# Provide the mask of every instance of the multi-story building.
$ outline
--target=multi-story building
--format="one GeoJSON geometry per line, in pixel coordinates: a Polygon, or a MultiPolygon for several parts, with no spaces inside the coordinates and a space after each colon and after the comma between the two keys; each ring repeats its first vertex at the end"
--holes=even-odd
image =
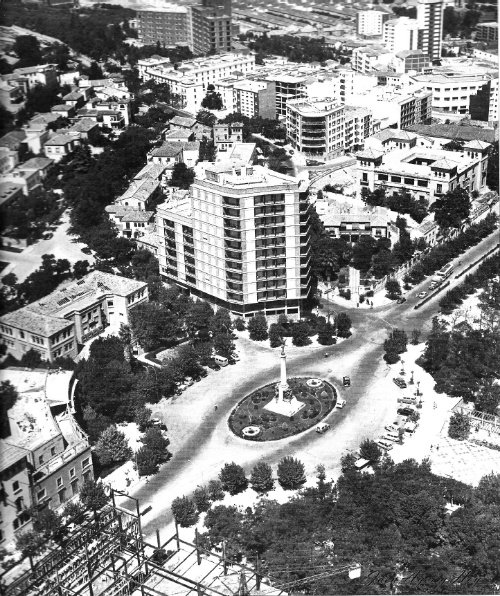
{"type": "Polygon", "coordinates": [[[76,356],[80,347],[87,341],[98,335],[109,325],[129,324],[129,311],[137,305],[148,301],[148,289],[146,283],[98,271],[94,271],[78,281],[74,281],[43,298],[20,309],[0,317],[0,339],[10,353],[19,359],[28,351],[32,349],[38,352],[44,360],[50,361],[63,356],[72,357],[76,356]]]}
{"type": "Polygon", "coordinates": [[[358,35],[364,37],[377,37],[382,36],[384,23],[388,20],[390,16],[389,13],[374,9],[375,10],[361,10],[356,12],[356,30],[358,35]]]}
{"type": "Polygon", "coordinates": [[[396,53],[396,54],[392,61],[392,66],[397,73],[420,73],[426,71],[430,66],[430,61],[427,55],[422,52],[422,50],[417,49],[415,50],[409,50],[396,53]]]}
{"type": "Polygon", "coordinates": [[[432,92],[432,105],[434,110],[466,114],[470,108],[470,97],[477,94],[479,90],[493,78],[493,74],[483,73],[472,74],[467,72],[463,73],[457,72],[438,72],[431,74],[420,74],[412,76],[412,80],[426,88],[428,92],[432,92]]]}
{"type": "Polygon", "coordinates": [[[345,110],[344,152],[356,151],[362,149],[366,138],[370,137],[373,133],[373,121],[372,114],[369,109],[350,106],[344,106],[345,110]]]}
{"type": "Polygon", "coordinates": [[[220,155],[232,149],[236,143],[241,143],[243,140],[243,123],[234,122],[229,124],[225,123],[216,124],[213,128],[213,138],[217,154],[220,155]]]}
{"type": "Polygon", "coordinates": [[[12,74],[3,75],[2,79],[9,82],[14,86],[22,87],[24,94],[33,89],[38,84],[50,87],[56,87],[58,84],[57,71],[54,65],[44,64],[35,66],[20,68],[14,70],[12,74]]]}
{"type": "Polygon", "coordinates": [[[498,95],[499,93],[499,81],[498,74],[479,89],[476,94],[470,96],[470,115],[473,120],[479,120],[486,121],[493,126],[498,123],[499,117],[498,95]]]}
{"type": "Polygon", "coordinates": [[[380,120],[383,128],[391,127],[402,128],[415,124],[430,122],[432,115],[432,92],[403,86],[399,89],[393,89],[386,86],[379,86],[365,93],[346,96],[346,104],[368,108],[372,112],[374,120],[380,120]]]}
{"type": "Polygon", "coordinates": [[[410,50],[416,50],[418,42],[418,23],[416,19],[412,19],[408,17],[400,17],[400,18],[388,20],[383,27],[383,42],[385,47],[391,52],[395,53],[410,50]]]}
{"type": "Polygon", "coordinates": [[[287,137],[291,145],[297,150],[307,155],[331,158],[343,154],[345,139],[345,107],[329,97],[324,99],[296,99],[287,101],[287,115],[286,119],[287,137]]]}
{"type": "Polygon", "coordinates": [[[154,220],[154,212],[141,210],[116,204],[106,206],[105,210],[110,220],[114,225],[117,231],[117,236],[131,239],[135,239],[141,237],[143,233],[147,230],[154,220]]]}
{"type": "Polygon", "coordinates": [[[199,58],[182,62],[177,69],[171,64],[144,68],[143,80],[153,80],[158,83],[167,83],[170,87],[171,92],[181,96],[184,108],[193,111],[198,110],[210,84],[215,84],[218,80],[228,77],[235,71],[239,71],[245,74],[255,71],[255,55],[226,54],[207,58],[199,58]]]}
{"type": "Polygon", "coordinates": [[[192,195],[179,201],[171,200],[159,206],[157,212],[160,271],[163,281],[173,282],[195,295],[226,308],[237,315],[249,317],[258,312],[268,315],[286,314],[294,319],[299,318],[302,301],[309,295],[311,287],[307,183],[259,166],[228,164],[207,165],[203,174],[196,178],[191,188],[192,195]]]}
{"type": "Polygon", "coordinates": [[[275,84],[271,82],[246,80],[235,82],[233,86],[233,96],[232,107],[233,111],[238,112],[248,117],[260,116],[264,118],[276,119],[275,84]]]}
{"type": "Polygon", "coordinates": [[[224,52],[231,52],[231,46],[232,27],[231,6],[231,0],[202,0],[202,5],[190,5],[190,11],[192,44],[192,48],[195,53],[202,54],[224,52]]]}
{"type": "Polygon", "coordinates": [[[373,149],[368,149],[357,154],[358,168],[358,189],[367,188],[372,191],[377,187],[385,186],[389,193],[397,193],[404,189],[419,199],[426,199],[431,203],[447,192],[459,186],[471,192],[475,190],[479,191],[485,187],[490,145],[479,141],[472,141],[465,144],[461,152],[416,147],[408,149],[390,151],[386,153],[373,149]]]}
{"type": "Polygon", "coordinates": [[[352,53],[351,64],[353,70],[360,73],[369,73],[381,68],[383,66],[388,66],[393,58],[393,54],[385,48],[377,46],[355,48],[352,53]]]}
{"type": "Polygon", "coordinates": [[[77,424],[70,412],[70,397],[73,373],[69,371],[43,370],[30,370],[15,368],[8,368],[2,371],[1,380],[10,382],[18,393],[17,401],[7,412],[7,420],[3,422],[0,443],[0,474],[3,497],[0,501],[0,546],[6,546],[13,542],[19,533],[29,528],[31,524],[30,508],[42,509],[46,507],[57,510],[77,495],[82,484],[93,477],[91,450],[87,437],[77,424]]]}
{"type": "Polygon", "coordinates": [[[181,44],[188,44],[190,39],[188,11],[186,7],[172,4],[150,8],[141,8],[137,10],[137,28],[139,40],[145,44],[154,45],[158,42],[163,45],[168,46],[173,46],[181,44]]]}
{"type": "Polygon", "coordinates": [[[475,40],[479,41],[494,42],[498,42],[498,22],[484,22],[482,23],[478,23],[476,27],[476,31],[475,40]]]}
{"type": "Polygon", "coordinates": [[[428,55],[431,61],[438,60],[441,58],[444,4],[443,0],[418,0],[417,5],[417,19],[419,30],[418,48],[428,55]]]}

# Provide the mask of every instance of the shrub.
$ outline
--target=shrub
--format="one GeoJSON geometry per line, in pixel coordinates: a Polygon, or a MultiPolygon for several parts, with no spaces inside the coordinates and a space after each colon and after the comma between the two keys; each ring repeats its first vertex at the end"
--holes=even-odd
{"type": "Polygon", "coordinates": [[[197,487],[193,494],[193,500],[199,513],[206,512],[210,507],[211,503],[209,489],[205,486],[200,486],[202,487],[197,487]]]}
{"type": "Polygon", "coordinates": [[[238,331],[244,331],[246,328],[245,321],[240,317],[239,317],[235,319],[234,324],[234,328],[238,331]]]}
{"type": "Polygon", "coordinates": [[[268,337],[268,330],[267,321],[265,317],[261,314],[257,314],[248,321],[247,327],[249,332],[249,336],[251,340],[256,341],[265,341],[268,337]]]}
{"type": "Polygon", "coordinates": [[[156,459],[155,454],[148,447],[144,446],[137,451],[136,456],[137,472],[138,470],[139,477],[145,476],[154,475],[159,472],[159,464],[156,459]]]}
{"type": "Polygon", "coordinates": [[[101,434],[95,448],[95,452],[102,466],[129,460],[132,458],[133,452],[124,433],[117,429],[117,427],[113,425],[104,430],[101,434]]]}
{"type": "Polygon", "coordinates": [[[285,489],[297,489],[306,481],[304,465],[298,460],[290,456],[286,456],[278,463],[278,479],[281,486],[285,489]]]}
{"type": "Polygon", "coordinates": [[[371,461],[378,461],[381,457],[382,453],[378,445],[374,441],[369,439],[365,439],[360,446],[360,454],[361,458],[371,461]]]}
{"type": "Polygon", "coordinates": [[[174,499],[171,506],[172,512],[177,523],[182,527],[189,527],[198,522],[199,514],[193,501],[184,496],[174,499]]]}
{"type": "Polygon", "coordinates": [[[222,483],[223,488],[232,495],[237,494],[246,490],[248,483],[243,468],[235,463],[234,462],[226,464],[219,474],[219,478],[222,483]]]}
{"type": "Polygon", "coordinates": [[[272,468],[267,464],[263,462],[256,464],[251,472],[250,484],[253,490],[257,492],[268,492],[274,488],[274,481],[272,477],[272,468]]]}
{"type": "Polygon", "coordinates": [[[464,414],[459,412],[455,412],[450,419],[448,433],[449,437],[458,440],[464,440],[468,438],[470,431],[470,421],[469,417],[464,414]]]}

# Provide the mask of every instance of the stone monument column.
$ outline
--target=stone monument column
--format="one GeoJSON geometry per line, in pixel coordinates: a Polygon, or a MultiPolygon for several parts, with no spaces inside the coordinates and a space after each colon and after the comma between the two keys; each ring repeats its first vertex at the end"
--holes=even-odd
{"type": "Polygon", "coordinates": [[[287,382],[286,365],[285,342],[286,341],[282,340],[281,361],[281,375],[280,379],[278,400],[281,401],[287,400],[288,397],[289,387],[287,382]]]}

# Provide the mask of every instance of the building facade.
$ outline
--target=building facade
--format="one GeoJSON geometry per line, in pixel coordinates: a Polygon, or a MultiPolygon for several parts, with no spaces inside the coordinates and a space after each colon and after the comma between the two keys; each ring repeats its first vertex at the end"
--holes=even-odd
{"type": "Polygon", "coordinates": [[[410,50],[416,50],[418,43],[418,23],[416,19],[412,19],[408,17],[400,17],[400,18],[388,20],[383,27],[383,42],[385,47],[391,52],[395,53],[410,50]]]}
{"type": "Polygon", "coordinates": [[[475,40],[479,41],[492,42],[498,42],[498,22],[485,22],[483,23],[478,23],[476,27],[476,31],[475,40]]]}
{"type": "Polygon", "coordinates": [[[101,333],[106,326],[125,324],[129,323],[129,311],[137,305],[148,300],[147,284],[98,271],[94,271],[81,280],[75,281],[45,297],[18,310],[0,317],[0,339],[6,346],[8,352],[19,359],[30,349],[37,351],[44,360],[51,361],[58,357],[75,357],[83,344],[101,333]]]}
{"type": "Polygon", "coordinates": [[[422,52],[422,50],[417,49],[415,50],[409,50],[396,53],[395,57],[393,58],[392,65],[395,71],[399,73],[420,73],[426,71],[430,66],[430,61],[427,55],[422,52]]]}
{"type": "Polygon", "coordinates": [[[360,194],[363,187],[371,191],[380,186],[386,187],[388,193],[398,193],[405,190],[418,199],[424,199],[431,203],[436,199],[459,186],[470,192],[479,191],[485,187],[490,145],[479,141],[472,141],[465,144],[463,150],[459,152],[414,147],[410,149],[394,150],[387,153],[373,149],[368,149],[356,155],[358,163],[358,189],[360,194]]]}
{"type": "Polygon", "coordinates": [[[422,50],[428,56],[431,61],[440,59],[441,55],[443,24],[444,3],[443,0],[418,0],[417,5],[417,19],[419,31],[418,48],[422,50]]]}
{"type": "Polygon", "coordinates": [[[157,208],[160,272],[164,281],[173,282],[196,295],[225,308],[238,315],[248,317],[258,312],[268,315],[286,314],[295,319],[299,317],[302,301],[309,296],[311,285],[307,184],[296,179],[259,166],[216,164],[207,167],[202,176],[196,178],[191,188],[192,196],[178,201],[169,201],[157,208]]]}
{"type": "Polygon", "coordinates": [[[497,75],[481,87],[476,94],[470,96],[470,108],[469,110],[471,119],[476,120],[486,121],[493,127],[498,123],[499,117],[498,95],[499,93],[499,79],[497,75]]]}
{"type": "Polygon", "coordinates": [[[192,49],[194,53],[202,54],[224,52],[231,52],[231,47],[232,25],[231,4],[231,0],[202,0],[202,5],[192,5],[190,9],[192,49]]]}
{"type": "Polygon", "coordinates": [[[356,12],[356,30],[358,35],[364,37],[377,37],[382,36],[384,22],[388,20],[390,15],[387,13],[377,10],[361,10],[356,12]]]}
{"type": "Polygon", "coordinates": [[[168,46],[173,46],[181,44],[188,44],[190,38],[189,29],[190,21],[188,18],[188,9],[182,6],[170,5],[169,6],[157,7],[150,9],[141,9],[137,10],[137,28],[139,40],[145,44],[154,45],[158,42],[163,45],[168,46]]]}

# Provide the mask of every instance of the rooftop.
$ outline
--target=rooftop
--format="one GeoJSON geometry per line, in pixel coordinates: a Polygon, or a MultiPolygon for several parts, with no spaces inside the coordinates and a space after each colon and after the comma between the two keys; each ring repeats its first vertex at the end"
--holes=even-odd
{"type": "Polygon", "coordinates": [[[0,472],[5,470],[27,456],[28,452],[26,449],[10,444],[4,440],[0,440],[0,472]]]}
{"type": "Polygon", "coordinates": [[[318,116],[325,115],[329,112],[332,112],[343,107],[338,103],[337,99],[327,98],[296,99],[288,100],[287,105],[292,107],[302,115],[318,116]]]}
{"type": "Polygon", "coordinates": [[[187,141],[191,136],[193,134],[191,130],[186,130],[181,128],[179,129],[170,129],[169,131],[165,132],[164,136],[165,140],[167,140],[171,138],[183,138],[187,141]]]}
{"type": "Polygon", "coordinates": [[[183,149],[183,143],[179,142],[167,142],[160,147],[153,150],[150,152],[151,157],[175,157],[181,153],[183,149]]]}
{"type": "Polygon", "coordinates": [[[81,118],[67,130],[74,132],[87,132],[99,126],[95,121],[89,118],[81,118]]]}
{"type": "Polygon", "coordinates": [[[23,163],[18,166],[18,169],[31,169],[36,170],[43,169],[49,166],[54,163],[54,160],[49,158],[43,157],[34,157],[23,163]]]}
{"type": "Polygon", "coordinates": [[[175,126],[188,127],[190,128],[196,124],[196,119],[194,118],[184,117],[180,116],[176,116],[170,120],[170,126],[175,126]]]}
{"type": "Polygon", "coordinates": [[[59,146],[68,144],[74,142],[75,138],[72,136],[62,134],[58,134],[46,142],[45,141],[44,146],[59,146]]]}
{"type": "Polygon", "coordinates": [[[427,125],[419,124],[419,125],[410,125],[407,129],[416,133],[435,138],[442,138],[468,141],[472,141],[476,140],[488,143],[494,143],[498,138],[498,129],[481,128],[472,126],[463,126],[459,124],[443,124],[427,125]]]}
{"type": "Polygon", "coordinates": [[[392,129],[388,128],[378,132],[372,136],[382,142],[389,140],[406,141],[411,141],[417,138],[416,134],[409,132],[405,130],[396,129],[392,129]]]}
{"type": "Polygon", "coordinates": [[[8,133],[0,138],[0,146],[7,147],[12,150],[16,150],[19,144],[26,140],[27,136],[24,130],[15,130],[8,133]]]}

